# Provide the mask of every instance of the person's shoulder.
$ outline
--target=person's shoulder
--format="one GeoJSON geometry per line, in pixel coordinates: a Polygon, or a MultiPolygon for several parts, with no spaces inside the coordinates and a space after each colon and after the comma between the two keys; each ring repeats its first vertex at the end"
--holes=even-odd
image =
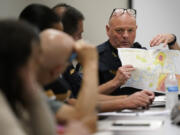
{"type": "Polygon", "coordinates": [[[0,91],[0,103],[2,108],[3,104],[7,106],[10,106],[8,104],[8,100],[4,92],[2,92],[1,88],[0,91]]]}
{"type": "Polygon", "coordinates": [[[107,43],[108,45],[108,41],[105,42],[97,46],[98,53],[101,53],[105,51],[108,46],[107,43]]]}
{"type": "Polygon", "coordinates": [[[136,42],[134,43],[132,48],[144,49],[148,49],[147,48],[142,46],[139,42],[136,42]]]}

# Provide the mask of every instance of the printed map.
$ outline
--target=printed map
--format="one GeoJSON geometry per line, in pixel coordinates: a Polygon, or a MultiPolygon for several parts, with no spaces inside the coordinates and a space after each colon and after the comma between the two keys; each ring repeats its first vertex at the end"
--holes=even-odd
{"type": "Polygon", "coordinates": [[[118,48],[118,53],[123,65],[131,64],[132,65],[136,68],[136,70],[132,72],[132,76],[131,77],[124,86],[133,87],[142,89],[146,89],[154,91],[165,92],[165,87],[164,82],[166,77],[168,73],[175,73],[176,75],[177,81],[178,79],[179,88],[180,90],[180,51],[174,50],[148,50],[140,49],[124,48],[120,48],[119,50],[118,48]]]}

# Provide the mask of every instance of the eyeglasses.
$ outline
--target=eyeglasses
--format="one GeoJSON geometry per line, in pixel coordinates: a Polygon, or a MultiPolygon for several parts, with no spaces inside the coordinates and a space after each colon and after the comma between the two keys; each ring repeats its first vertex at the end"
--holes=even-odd
{"type": "Polygon", "coordinates": [[[136,17],[136,10],[134,9],[130,9],[120,8],[117,8],[113,9],[113,10],[111,14],[110,19],[115,13],[118,14],[124,14],[124,12],[125,12],[132,16],[136,17]]]}

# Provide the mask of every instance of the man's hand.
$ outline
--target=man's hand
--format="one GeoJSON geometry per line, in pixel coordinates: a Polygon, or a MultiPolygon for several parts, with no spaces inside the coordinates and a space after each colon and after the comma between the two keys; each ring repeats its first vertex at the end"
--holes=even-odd
{"type": "Polygon", "coordinates": [[[149,90],[142,90],[144,91],[140,91],[149,96],[151,103],[154,101],[155,96],[154,92],[153,92],[149,90]]]}
{"type": "Polygon", "coordinates": [[[150,42],[150,45],[151,47],[161,45],[159,44],[163,43],[165,47],[166,45],[174,40],[174,36],[171,34],[159,34],[153,38],[150,42]]]}
{"type": "Polygon", "coordinates": [[[152,102],[154,98],[154,93],[150,91],[144,90],[140,92],[137,92],[129,96],[124,100],[126,100],[125,102],[127,106],[126,107],[126,108],[135,109],[133,108],[143,107],[147,108],[152,102]]]}
{"type": "Polygon", "coordinates": [[[83,66],[87,64],[87,63],[90,64],[93,62],[98,63],[98,56],[97,51],[95,46],[93,45],[88,44],[82,40],[80,40],[76,42],[75,48],[75,52],[76,52],[78,56],[78,60],[82,65],[83,66]]]}
{"type": "Polygon", "coordinates": [[[135,70],[135,68],[131,65],[125,65],[119,68],[118,69],[116,73],[116,75],[113,79],[113,83],[117,86],[115,87],[118,87],[126,83],[126,82],[131,76],[131,72],[135,70]]]}

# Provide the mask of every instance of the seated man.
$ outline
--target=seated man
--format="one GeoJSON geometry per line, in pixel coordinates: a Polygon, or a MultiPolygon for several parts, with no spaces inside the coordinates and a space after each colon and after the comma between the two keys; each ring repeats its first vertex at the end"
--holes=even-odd
{"type": "MultiPolygon", "coordinates": [[[[84,16],[83,15],[79,10],[71,6],[64,3],[63,3],[56,5],[53,9],[53,10],[61,19],[63,26],[63,31],[71,36],[76,41],[82,39],[83,27],[84,16]]],[[[81,82],[81,77],[79,72],[80,64],[76,64],[73,60],[73,63],[69,65],[65,72],[63,73],[62,78],[66,80],[69,85],[72,92],[71,98],[72,97],[77,98],[77,97],[79,90],[81,82]]],[[[58,89],[54,89],[55,91],[57,90],[58,92],[58,89]]]]}
{"type": "MultiPolygon", "coordinates": [[[[59,30],[63,30],[63,26],[61,22],[60,17],[53,12],[50,8],[44,5],[38,4],[31,4],[29,5],[23,9],[19,16],[19,18],[28,22],[34,25],[41,31],[48,28],[53,28],[59,30]]],[[[64,100],[67,97],[69,92],[68,90],[72,88],[67,87],[66,83],[62,78],[58,78],[60,79],[56,80],[50,84],[49,83],[46,87],[45,85],[45,90],[49,98],[55,97],[54,94],[58,93],[58,95],[56,95],[56,98],[62,100],[60,99],[64,100]],[[61,90],[57,92],[58,91],[52,91],[58,89],[59,89],[60,86],[61,90]],[[59,83],[61,84],[59,87],[59,83]]]]}
{"type": "Polygon", "coordinates": [[[51,82],[56,79],[59,75],[59,74],[63,73],[66,67],[69,63],[69,57],[71,56],[72,52],[76,52],[77,53],[79,62],[82,64],[83,68],[83,77],[82,84],[80,90],[79,96],[78,96],[76,104],[73,106],[65,105],[65,104],[60,107],[57,108],[56,115],[57,119],[61,122],[65,120],[65,121],[69,121],[74,119],[78,119],[80,120],[88,126],[91,131],[95,131],[96,127],[96,112],[98,84],[97,75],[97,53],[95,47],[88,45],[82,41],[80,41],[75,44],[74,40],[72,39],[67,35],[62,32],[54,30],[50,29],[52,30],[46,30],[44,31],[40,34],[42,46],[42,50],[43,54],[39,72],[38,73],[38,81],[43,85],[45,85],[51,82]]]}
{"type": "MultiPolygon", "coordinates": [[[[129,65],[122,66],[121,60],[119,59],[118,54],[117,48],[133,48],[146,49],[140,45],[140,44],[136,42],[134,43],[136,35],[137,24],[136,23],[136,10],[132,9],[125,9],[117,8],[119,9],[114,9],[109,19],[109,21],[106,27],[107,36],[109,37],[108,41],[107,41],[102,44],[98,46],[99,58],[99,66],[100,88],[100,92],[106,94],[118,95],[121,94],[131,94],[137,91],[139,91],[139,89],[131,88],[121,88],[122,85],[128,80],[131,75],[131,72],[136,69],[134,69],[133,66],[129,65]]],[[[154,42],[153,45],[157,45],[159,43],[164,43],[165,41],[169,44],[172,40],[172,38],[173,38],[171,34],[162,34],[158,39],[159,42],[154,42]]]]}
{"type": "MultiPolygon", "coordinates": [[[[147,105],[151,102],[154,97],[153,93],[150,91],[146,91],[136,92],[141,90],[133,88],[128,87],[124,88],[120,88],[129,78],[131,76],[131,72],[134,70],[133,66],[129,65],[122,66],[121,60],[119,59],[117,51],[117,48],[139,48],[146,49],[143,47],[138,43],[134,43],[134,42],[136,35],[136,28],[137,30],[136,20],[135,15],[136,17],[136,10],[132,9],[114,9],[109,19],[109,21],[106,27],[107,36],[109,37],[108,41],[98,46],[99,58],[99,74],[100,84],[99,88],[100,92],[107,95],[111,94],[112,95],[117,95],[112,97],[114,98],[113,99],[119,95],[125,94],[126,95],[130,95],[122,101],[121,102],[121,103],[128,98],[133,98],[136,100],[131,100],[131,102],[126,101],[125,107],[126,105],[128,109],[129,108],[135,108],[141,106],[147,105]],[[140,94],[142,94],[147,97],[142,99],[145,99],[140,101],[140,100],[136,97],[141,96],[143,96],[140,94]]],[[[172,44],[170,43],[174,41],[174,36],[171,35],[173,34],[161,34],[161,36],[157,35],[151,42],[151,46],[159,45],[161,43],[167,43],[172,44]]],[[[101,110],[113,110],[116,108],[121,108],[119,103],[118,105],[116,100],[108,100],[110,98],[106,96],[106,97],[103,98],[104,102],[103,109],[101,110]]],[[[170,49],[178,49],[178,45],[176,41],[174,46],[170,47],[170,49]]]]}

